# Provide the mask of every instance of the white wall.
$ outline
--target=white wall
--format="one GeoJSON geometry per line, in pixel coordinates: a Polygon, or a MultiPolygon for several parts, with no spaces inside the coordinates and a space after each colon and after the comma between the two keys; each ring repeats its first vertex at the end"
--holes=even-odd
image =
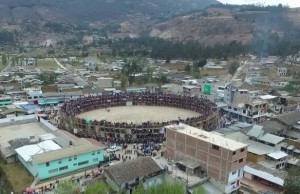
{"type": "Polygon", "coordinates": [[[40,122],[48,128],[52,130],[52,131],[56,131],[59,129],[53,125],[42,118],[40,118],[40,122]]]}
{"type": "Polygon", "coordinates": [[[225,191],[226,193],[230,193],[232,191],[237,189],[238,188],[237,181],[233,182],[232,182],[225,186],[225,191]]]}
{"type": "Polygon", "coordinates": [[[239,179],[243,177],[243,168],[241,168],[235,171],[230,172],[229,175],[228,182],[230,183],[237,180],[238,179],[239,179]]]}
{"type": "Polygon", "coordinates": [[[0,124],[10,123],[12,122],[19,121],[23,121],[33,119],[37,117],[34,115],[26,115],[24,116],[17,116],[19,117],[10,118],[0,119],[0,124]]]}

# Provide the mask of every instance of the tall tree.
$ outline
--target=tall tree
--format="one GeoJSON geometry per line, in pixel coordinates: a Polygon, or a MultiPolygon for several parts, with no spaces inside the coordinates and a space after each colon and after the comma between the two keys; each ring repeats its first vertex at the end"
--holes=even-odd
{"type": "Polygon", "coordinates": [[[87,187],[87,188],[84,193],[85,194],[109,194],[110,192],[110,188],[107,184],[102,181],[98,182],[92,184],[88,186],[87,187]]]}
{"type": "Polygon", "coordinates": [[[190,64],[186,64],[184,69],[186,73],[190,74],[191,72],[191,68],[190,64]]]}
{"type": "Polygon", "coordinates": [[[134,189],[133,194],[145,194],[145,190],[143,186],[143,184],[140,184],[134,189]]]}
{"type": "Polygon", "coordinates": [[[147,69],[146,83],[152,83],[153,81],[153,72],[154,72],[153,68],[149,67],[147,69]]]}
{"type": "Polygon", "coordinates": [[[128,79],[126,75],[122,74],[120,79],[121,83],[121,87],[124,89],[125,89],[128,83],[128,79]]]}
{"type": "Polygon", "coordinates": [[[177,194],[181,194],[185,193],[185,188],[183,184],[177,183],[167,183],[165,182],[159,185],[153,186],[147,189],[145,193],[146,194],[177,194]]]}
{"type": "Polygon", "coordinates": [[[57,194],[79,194],[80,192],[80,188],[78,184],[73,182],[74,181],[68,180],[64,181],[62,181],[58,184],[57,188],[56,188],[54,193],[57,194]]]}
{"type": "Polygon", "coordinates": [[[239,63],[235,61],[235,62],[230,63],[228,67],[228,73],[232,75],[234,75],[239,67],[239,63]]]}
{"type": "Polygon", "coordinates": [[[197,64],[199,68],[200,67],[203,67],[205,64],[206,66],[207,60],[205,59],[200,59],[197,64]]]}
{"type": "Polygon", "coordinates": [[[203,187],[199,187],[193,190],[193,194],[205,194],[206,193],[203,187]]]}
{"type": "Polygon", "coordinates": [[[2,65],[6,66],[7,64],[7,56],[6,55],[2,55],[2,65]]]}
{"type": "Polygon", "coordinates": [[[142,68],[138,63],[137,59],[129,59],[123,67],[122,69],[122,73],[126,75],[128,77],[129,85],[132,85],[134,82],[136,74],[142,72],[142,68]]]}

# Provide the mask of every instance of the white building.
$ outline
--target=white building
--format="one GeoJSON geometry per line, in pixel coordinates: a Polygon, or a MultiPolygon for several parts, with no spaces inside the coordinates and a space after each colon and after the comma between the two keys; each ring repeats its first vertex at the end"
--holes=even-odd
{"type": "Polygon", "coordinates": [[[113,78],[109,77],[102,77],[98,78],[96,83],[99,88],[112,88],[113,86],[113,78]]]}
{"type": "Polygon", "coordinates": [[[286,77],[287,75],[287,68],[283,67],[278,67],[277,70],[277,75],[280,77],[286,77]]]}

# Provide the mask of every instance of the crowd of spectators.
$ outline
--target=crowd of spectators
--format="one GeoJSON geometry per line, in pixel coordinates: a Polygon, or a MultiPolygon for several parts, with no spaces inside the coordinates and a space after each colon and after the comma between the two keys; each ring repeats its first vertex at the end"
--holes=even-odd
{"type": "MultiPolygon", "coordinates": [[[[67,102],[61,107],[61,120],[60,127],[71,130],[76,129],[75,133],[79,136],[86,137],[91,137],[99,140],[106,141],[108,140],[117,143],[145,143],[150,141],[155,142],[161,142],[164,137],[164,126],[178,122],[182,122],[192,126],[204,126],[206,121],[217,112],[217,108],[215,104],[206,99],[179,95],[158,93],[125,93],[123,94],[115,95],[109,94],[111,95],[86,96],[78,99],[67,102]],[[177,118],[179,119],[163,122],[155,122],[147,121],[142,123],[122,122],[112,122],[105,120],[90,120],[77,117],[78,114],[97,109],[119,106],[126,106],[127,102],[131,102],[134,105],[163,106],[173,107],[185,109],[200,113],[200,115],[196,117],[190,117],[185,119],[177,118]]],[[[208,127],[204,130],[213,130],[208,127]]]]}

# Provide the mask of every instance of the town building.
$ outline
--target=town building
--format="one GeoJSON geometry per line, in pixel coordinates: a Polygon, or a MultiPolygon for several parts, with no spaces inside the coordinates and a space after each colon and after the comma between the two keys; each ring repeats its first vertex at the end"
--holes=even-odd
{"type": "Polygon", "coordinates": [[[0,119],[0,130],[1,136],[0,140],[1,156],[9,163],[19,161],[32,175],[40,180],[42,180],[80,170],[86,168],[96,166],[105,160],[105,155],[104,146],[95,140],[91,139],[79,138],[65,131],[60,130],[48,122],[38,115],[28,115],[11,118],[0,119]]]}
{"type": "Polygon", "coordinates": [[[198,96],[201,90],[201,88],[196,86],[190,85],[184,85],[183,88],[183,94],[186,96],[198,96]]]}
{"type": "Polygon", "coordinates": [[[191,161],[200,165],[200,170],[205,171],[215,185],[216,185],[225,193],[231,193],[237,190],[240,186],[240,180],[243,176],[243,169],[246,163],[247,149],[247,145],[224,137],[217,133],[213,132],[209,132],[180,123],[178,124],[170,125],[165,127],[166,131],[166,146],[167,156],[170,160],[186,162],[191,161]]]}
{"type": "Polygon", "coordinates": [[[27,96],[27,101],[33,103],[37,104],[39,100],[43,97],[43,93],[41,89],[41,87],[36,87],[32,88],[24,88],[24,90],[27,96]]]}
{"type": "Polygon", "coordinates": [[[224,98],[223,102],[221,101],[217,102],[218,106],[223,113],[228,115],[230,117],[236,119],[240,121],[251,123],[260,123],[266,121],[268,116],[268,101],[258,98],[254,95],[254,98],[252,95],[248,90],[243,89],[239,89],[235,87],[231,86],[227,86],[224,90],[224,98]]]}
{"type": "Polygon", "coordinates": [[[104,161],[105,157],[103,156],[105,155],[104,146],[95,145],[86,139],[83,138],[76,141],[72,142],[70,146],[59,149],[49,151],[27,157],[29,152],[26,152],[27,148],[24,149],[18,157],[22,163],[33,175],[37,177],[41,180],[72,172],[85,168],[99,165],[99,163],[104,161]],[[26,155],[24,158],[22,154],[26,155]],[[27,158],[29,160],[23,160],[27,158]]]}
{"type": "Polygon", "coordinates": [[[285,67],[278,67],[277,70],[277,75],[280,77],[286,77],[287,75],[287,68],[285,67]]]}
{"type": "Polygon", "coordinates": [[[111,166],[104,169],[104,173],[107,181],[110,186],[117,192],[121,191],[125,191],[127,193],[132,193],[132,190],[141,183],[146,188],[154,185],[159,184],[163,181],[157,181],[155,178],[163,174],[163,170],[153,158],[149,157],[137,157],[136,159],[130,160],[117,164],[111,166]]]}
{"type": "Polygon", "coordinates": [[[243,192],[245,187],[252,190],[257,191],[264,192],[271,190],[265,188],[272,186],[272,191],[279,192],[283,190],[284,181],[288,173],[283,170],[287,167],[289,156],[285,151],[282,151],[282,146],[286,144],[284,142],[286,138],[272,134],[268,133],[263,130],[263,126],[259,125],[254,125],[250,128],[246,129],[237,129],[230,126],[217,131],[225,136],[225,137],[248,145],[247,154],[247,163],[244,168],[244,178],[240,180],[243,186],[241,189],[243,192]]]}
{"type": "Polygon", "coordinates": [[[239,89],[235,87],[229,86],[227,86],[224,91],[224,102],[227,104],[238,105],[243,103],[249,100],[249,91],[245,89],[239,89]]]}
{"type": "Polygon", "coordinates": [[[275,89],[282,89],[286,87],[289,83],[290,82],[284,81],[276,80],[270,83],[272,84],[270,86],[275,89]]]}
{"type": "Polygon", "coordinates": [[[94,83],[98,86],[96,87],[103,88],[112,88],[113,86],[113,78],[107,77],[101,77],[99,78],[98,78],[96,83],[94,83]]]}

